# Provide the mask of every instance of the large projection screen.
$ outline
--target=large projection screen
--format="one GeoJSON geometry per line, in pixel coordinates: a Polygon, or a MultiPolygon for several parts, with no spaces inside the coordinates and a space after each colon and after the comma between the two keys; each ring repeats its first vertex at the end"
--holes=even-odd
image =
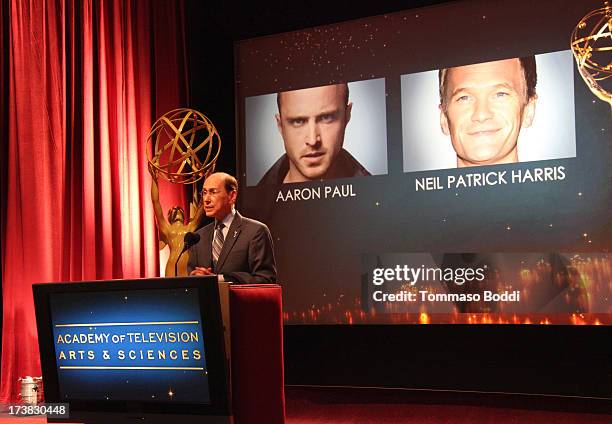
{"type": "Polygon", "coordinates": [[[601,5],[600,1],[547,1],[540,2],[468,1],[374,17],[239,42],[235,48],[240,212],[268,224],[273,235],[280,282],[283,286],[286,324],[563,324],[607,325],[611,324],[612,163],[610,106],[592,95],[577,72],[569,44],[571,31],[582,16],[601,5]]]}

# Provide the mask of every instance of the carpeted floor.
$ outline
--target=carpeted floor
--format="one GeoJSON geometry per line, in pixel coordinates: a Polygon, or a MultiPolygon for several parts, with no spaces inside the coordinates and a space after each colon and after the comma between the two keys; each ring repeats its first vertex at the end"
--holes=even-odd
{"type": "Polygon", "coordinates": [[[470,394],[462,393],[376,389],[305,387],[286,387],[286,410],[287,424],[313,424],[324,423],[347,424],[359,423],[394,424],[543,424],[612,424],[612,401],[570,398],[510,395],[470,394]]]}
{"type": "MultiPolygon", "coordinates": [[[[451,392],[360,388],[304,387],[290,386],[286,388],[286,424],[505,424],[612,424],[612,399],[591,399],[559,397],[451,392]]],[[[0,413],[0,424],[44,424],[47,420],[43,417],[19,418],[10,418],[4,413],[0,413]]]]}

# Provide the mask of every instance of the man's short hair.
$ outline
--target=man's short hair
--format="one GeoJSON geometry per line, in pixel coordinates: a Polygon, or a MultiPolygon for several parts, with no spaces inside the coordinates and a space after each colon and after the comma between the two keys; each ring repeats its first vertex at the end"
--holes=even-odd
{"type": "MultiPolygon", "coordinates": [[[[535,56],[531,55],[531,56],[522,57],[518,58],[522,70],[526,85],[526,99],[527,101],[535,97],[536,93],[537,75],[535,56]]],[[[440,103],[444,109],[446,109],[447,101],[446,95],[448,75],[448,70],[452,68],[444,68],[439,70],[439,85],[440,103]]]]}
{"type": "MultiPolygon", "coordinates": [[[[343,87],[344,89],[344,105],[348,105],[349,101],[349,91],[348,84],[346,83],[341,83],[337,84],[333,84],[335,85],[339,85],[343,87]]],[[[281,94],[285,93],[286,91],[284,92],[278,92],[277,95],[277,104],[279,115],[281,112],[281,94]]],[[[290,91],[297,91],[295,90],[287,90],[290,91]]],[[[314,88],[319,88],[317,87],[311,87],[314,88]]]]}
{"type": "Polygon", "coordinates": [[[236,178],[233,176],[225,173],[224,178],[224,182],[225,188],[228,193],[232,191],[237,191],[238,185],[236,178]]]}
{"type": "Polygon", "coordinates": [[[238,185],[237,181],[235,177],[229,174],[223,172],[219,172],[215,174],[217,174],[221,175],[223,179],[222,180],[225,188],[228,193],[232,191],[237,191],[238,185]]]}

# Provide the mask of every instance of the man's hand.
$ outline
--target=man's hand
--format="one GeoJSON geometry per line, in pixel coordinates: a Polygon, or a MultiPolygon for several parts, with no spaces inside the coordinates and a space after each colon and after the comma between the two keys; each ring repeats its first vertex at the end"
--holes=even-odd
{"type": "Polygon", "coordinates": [[[195,269],[191,271],[190,276],[199,276],[214,275],[211,268],[197,267],[195,269]]]}

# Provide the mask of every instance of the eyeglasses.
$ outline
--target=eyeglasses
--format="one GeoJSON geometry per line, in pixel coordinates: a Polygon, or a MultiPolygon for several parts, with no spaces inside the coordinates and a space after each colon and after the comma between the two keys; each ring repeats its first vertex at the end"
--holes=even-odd
{"type": "Polygon", "coordinates": [[[213,189],[208,190],[204,189],[202,189],[201,194],[202,197],[206,197],[208,195],[213,196],[213,197],[221,193],[221,190],[213,189]]]}

